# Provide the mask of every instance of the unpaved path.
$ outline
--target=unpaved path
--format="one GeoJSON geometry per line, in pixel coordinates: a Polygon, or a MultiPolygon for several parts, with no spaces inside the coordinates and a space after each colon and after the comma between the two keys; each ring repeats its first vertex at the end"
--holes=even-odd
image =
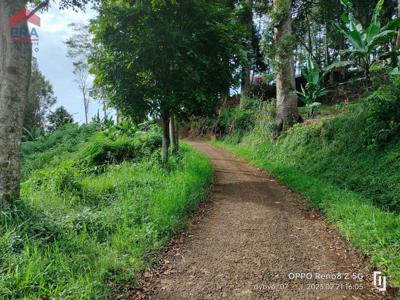
{"type": "Polygon", "coordinates": [[[367,266],[366,260],[344,242],[331,227],[314,212],[306,207],[302,200],[286,188],[277,183],[274,179],[224,150],[203,143],[192,143],[195,147],[207,155],[212,161],[215,171],[215,181],[207,211],[191,229],[190,235],[180,244],[174,244],[164,258],[165,263],[158,276],[149,283],[147,299],[156,299],[285,299],[393,299],[391,295],[374,292],[372,284],[371,271],[367,266]],[[349,274],[360,273],[368,276],[361,280],[327,280],[315,279],[315,273],[334,274],[340,272],[349,274]],[[311,272],[314,278],[310,280],[292,280],[288,277],[297,272],[311,272]],[[354,288],[364,288],[357,291],[349,290],[350,286],[354,288]]]}

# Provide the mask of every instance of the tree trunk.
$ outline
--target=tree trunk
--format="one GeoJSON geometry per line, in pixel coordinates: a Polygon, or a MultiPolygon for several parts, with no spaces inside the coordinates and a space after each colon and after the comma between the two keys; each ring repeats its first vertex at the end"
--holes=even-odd
{"type": "MultiPolygon", "coordinates": [[[[251,71],[250,62],[249,65],[243,66],[242,74],[241,87],[241,95],[242,99],[250,96],[251,85],[251,81],[250,77],[251,75],[251,71]]],[[[242,105],[242,100],[241,102],[241,107],[242,105]]]]}
{"type": "Polygon", "coordinates": [[[87,125],[88,123],[88,102],[86,97],[86,93],[84,92],[83,92],[84,107],[85,117],[85,121],[87,125]]]}
{"type": "MultiPolygon", "coordinates": [[[[17,0],[2,0],[0,3],[0,210],[5,209],[10,206],[13,201],[19,197],[20,173],[20,152],[22,131],[24,110],[29,84],[31,68],[32,47],[30,42],[13,42],[10,35],[11,29],[8,21],[10,17],[21,9],[25,7],[27,1],[17,0]]],[[[26,20],[18,25],[21,30],[28,32],[28,26],[26,20]]]]}
{"type": "Polygon", "coordinates": [[[275,23],[275,45],[280,51],[278,50],[276,55],[277,71],[276,81],[277,95],[277,120],[279,131],[291,126],[299,121],[298,104],[298,98],[296,94],[296,90],[293,63],[293,50],[286,47],[278,47],[289,40],[291,37],[292,31],[291,8],[292,0],[274,0],[274,9],[280,9],[285,8],[288,10],[286,16],[275,23]]]}
{"type": "MultiPolygon", "coordinates": [[[[399,29],[397,34],[396,45],[396,50],[399,50],[400,48],[400,29],[399,29]]],[[[400,0],[398,0],[397,3],[397,16],[400,17],[400,0]]]]}
{"type": "Polygon", "coordinates": [[[119,109],[117,107],[116,112],[116,125],[120,124],[121,120],[121,114],[119,109]]]}
{"type": "Polygon", "coordinates": [[[108,117],[107,110],[106,101],[103,101],[103,111],[104,121],[106,121],[108,117]]]}
{"type": "MultiPolygon", "coordinates": [[[[397,34],[396,45],[396,50],[399,49],[400,49],[400,29],[399,29],[397,34]]],[[[397,17],[400,17],[400,0],[397,0],[397,17]]]]}
{"type": "Polygon", "coordinates": [[[169,119],[167,116],[163,116],[162,119],[162,160],[163,162],[167,162],[169,157],[168,158],[169,139],[169,119]]]}
{"type": "Polygon", "coordinates": [[[308,15],[306,16],[308,25],[307,27],[308,31],[307,29],[308,39],[308,47],[310,55],[310,57],[314,57],[313,52],[313,46],[311,32],[312,28],[311,27],[312,25],[309,19],[308,15]]]}
{"type": "MultiPolygon", "coordinates": [[[[251,78],[250,80],[251,75],[252,59],[256,50],[252,48],[254,47],[252,42],[253,38],[253,0],[246,0],[245,8],[246,10],[243,17],[243,24],[246,29],[248,35],[247,42],[247,61],[245,65],[244,64],[242,68],[241,89],[241,93],[242,99],[250,96],[251,86],[251,78]]],[[[240,102],[241,106],[242,106],[242,101],[240,102]]]]}
{"type": "Polygon", "coordinates": [[[175,126],[174,125],[175,131],[175,144],[176,150],[178,153],[180,149],[179,134],[179,126],[177,124],[176,118],[174,118],[174,122],[175,126]]]}
{"type": "Polygon", "coordinates": [[[170,119],[169,126],[170,143],[172,146],[172,152],[175,154],[179,151],[178,140],[176,126],[176,122],[175,117],[173,114],[170,119]]]}
{"type": "Polygon", "coordinates": [[[328,40],[329,31],[329,27],[326,21],[325,24],[325,34],[324,39],[325,57],[325,66],[328,66],[330,63],[329,43],[328,40]]]}

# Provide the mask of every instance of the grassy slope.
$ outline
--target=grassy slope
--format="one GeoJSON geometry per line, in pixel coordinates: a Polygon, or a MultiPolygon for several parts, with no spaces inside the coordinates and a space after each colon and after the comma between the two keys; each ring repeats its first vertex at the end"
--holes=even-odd
{"type": "Polygon", "coordinates": [[[335,225],[346,239],[371,257],[371,262],[389,275],[392,286],[400,287],[400,218],[398,214],[400,172],[400,142],[393,141],[383,148],[365,147],[363,143],[363,132],[366,125],[364,106],[360,104],[350,108],[348,112],[317,120],[311,123],[298,125],[277,141],[272,141],[264,136],[265,126],[259,126],[238,144],[229,143],[230,138],[216,144],[226,148],[248,160],[253,164],[270,172],[282,182],[308,199],[311,205],[323,211],[331,222],[335,225]]]}
{"type": "MultiPolygon", "coordinates": [[[[93,130],[70,128],[66,131],[56,133],[57,139],[53,137],[35,144],[25,145],[25,181],[22,186],[23,199],[12,212],[0,216],[0,299],[34,298],[99,299],[111,294],[112,289],[116,293],[124,293],[125,289],[131,287],[136,273],[150,263],[155,254],[171,235],[185,226],[187,217],[203,198],[212,178],[211,165],[205,157],[187,146],[183,147],[181,157],[172,161],[167,169],[160,166],[158,153],[145,154],[140,160],[109,164],[100,172],[95,165],[87,165],[88,153],[92,154],[100,149],[110,149],[110,143],[119,148],[122,142],[111,142],[92,134],[93,130]]],[[[123,136],[124,143],[132,147],[132,151],[135,141],[123,136]]]]}

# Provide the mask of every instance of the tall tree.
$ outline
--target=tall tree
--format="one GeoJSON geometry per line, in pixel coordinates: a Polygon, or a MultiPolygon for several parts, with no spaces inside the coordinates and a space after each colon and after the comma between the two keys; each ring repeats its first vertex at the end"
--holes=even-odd
{"type": "MultiPolygon", "coordinates": [[[[31,72],[32,46],[29,40],[29,30],[27,21],[31,14],[22,19],[20,23],[16,24],[11,23],[8,19],[25,8],[28,2],[27,0],[2,0],[0,3],[0,210],[7,208],[19,195],[20,173],[20,152],[24,113],[28,90],[31,72]],[[24,43],[18,42],[13,39],[10,33],[12,27],[17,28],[19,32],[25,33],[24,43]]],[[[61,0],[59,4],[61,8],[70,7],[82,7],[86,4],[93,1],[89,0],[61,0]]],[[[34,13],[48,4],[49,0],[41,2],[33,0],[39,6],[31,12],[34,13]]]]}
{"type": "Polygon", "coordinates": [[[290,127],[299,121],[298,104],[298,98],[296,94],[296,90],[294,74],[293,56],[293,52],[295,48],[295,43],[292,34],[292,11],[291,13],[292,4],[292,0],[274,0],[273,5],[273,19],[275,43],[276,75],[277,101],[277,121],[279,130],[280,130],[290,127]]]}
{"type": "Polygon", "coordinates": [[[84,24],[74,23],[69,25],[73,31],[73,35],[65,42],[69,50],[68,51],[67,56],[72,59],[74,69],[73,72],[75,76],[75,80],[81,92],[84,106],[85,118],[86,124],[88,124],[88,119],[90,96],[91,84],[89,80],[89,65],[88,61],[91,54],[93,50],[92,38],[89,32],[89,26],[84,24]]]}
{"type": "Polygon", "coordinates": [[[23,125],[26,130],[30,131],[35,128],[39,128],[44,129],[46,121],[46,116],[51,106],[53,106],[56,102],[56,98],[54,95],[53,88],[51,84],[44,76],[40,71],[37,63],[36,59],[33,59],[32,64],[32,71],[27,100],[26,106],[24,114],[24,118],[23,125]]]}
{"type": "Polygon", "coordinates": [[[111,103],[126,115],[141,121],[149,116],[161,120],[163,135],[163,149],[162,154],[164,162],[168,159],[169,129],[169,121],[172,116],[178,119],[194,114],[206,114],[215,110],[221,97],[234,82],[233,74],[238,67],[238,47],[234,40],[236,33],[232,20],[232,14],[223,1],[205,0],[125,1],[103,3],[100,14],[93,28],[98,49],[92,59],[94,66],[93,70],[96,76],[96,84],[102,87],[111,103]]]}

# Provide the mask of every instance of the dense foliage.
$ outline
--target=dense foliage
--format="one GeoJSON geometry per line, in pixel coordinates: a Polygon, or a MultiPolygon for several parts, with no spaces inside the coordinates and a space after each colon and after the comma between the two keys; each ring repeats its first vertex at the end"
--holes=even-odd
{"type": "MultiPolygon", "coordinates": [[[[381,53],[384,52],[385,48],[381,46],[391,38],[389,37],[396,35],[396,30],[400,24],[400,19],[398,18],[392,20],[386,25],[382,27],[380,16],[383,6],[385,0],[380,0],[377,4],[372,16],[370,24],[365,29],[361,22],[355,18],[353,12],[343,15],[342,18],[344,24],[336,24],[336,26],[340,32],[344,35],[351,45],[351,47],[344,52],[348,52],[356,64],[360,65],[368,80],[370,76],[370,69],[373,62],[371,58],[373,54],[381,53]]],[[[351,1],[343,1],[351,12],[352,6],[351,1]]]]}
{"type": "Polygon", "coordinates": [[[238,64],[240,46],[234,42],[240,40],[240,32],[232,21],[232,16],[228,8],[223,5],[223,1],[194,0],[178,1],[124,1],[104,3],[101,7],[99,16],[94,23],[93,30],[97,49],[92,57],[93,71],[96,76],[96,84],[102,87],[111,104],[140,122],[148,116],[168,118],[174,114],[178,116],[188,116],[192,114],[205,114],[213,111],[218,104],[219,99],[234,83],[234,74],[238,64]]]}

